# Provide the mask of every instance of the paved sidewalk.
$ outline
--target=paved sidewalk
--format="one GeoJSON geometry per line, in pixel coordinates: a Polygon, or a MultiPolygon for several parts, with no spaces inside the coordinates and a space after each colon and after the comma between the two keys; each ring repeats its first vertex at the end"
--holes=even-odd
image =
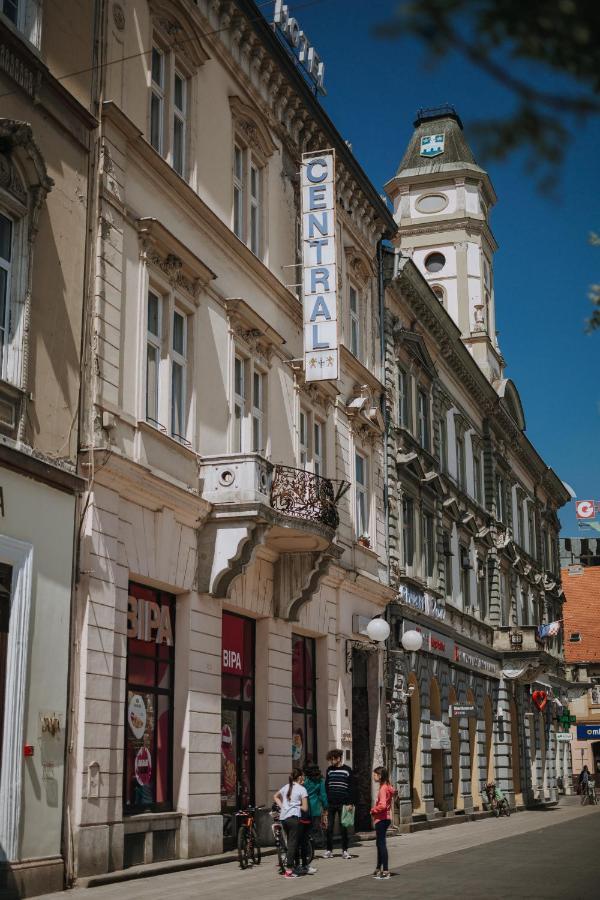
{"type": "Polygon", "coordinates": [[[390,867],[402,875],[382,884],[367,878],[375,866],[375,846],[371,843],[352,848],[353,860],[344,861],[339,850],[333,860],[316,859],[317,875],[286,881],[276,871],[273,857],[266,857],[258,868],[241,871],[236,863],[189,870],[114,884],[45,895],[42,900],[65,898],[69,900],[158,900],[168,897],[177,900],[222,900],[224,894],[239,897],[255,897],[259,900],[279,900],[309,893],[318,898],[338,897],[342,886],[345,898],[371,897],[375,890],[381,890],[388,896],[401,896],[403,900],[420,897],[473,899],[507,897],[519,900],[559,896],[564,900],[596,900],[600,895],[600,870],[596,876],[594,894],[544,893],[547,866],[552,860],[576,867],[587,867],[589,856],[583,854],[583,837],[591,834],[593,841],[589,851],[597,861],[600,835],[600,807],[581,807],[577,798],[568,798],[561,807],[513,814],[510,819],[488,819],[390,838],[390,867]],[[494,882],[501,885],[511,866],[511,858],[514,854],[538,881],[540,893],[527,893],[511,888],[508,894],[491,893],[494,882]],[[456,865],[470,853],[480,853],[473,862],[473,879],[469,874],[468,863],[459,880],[456,865]],[[414,865],[445,856],[442,865],[414,865]],[[571,852],[564,859],[560,848],[566,841],[571,852]],[[424,885],[433,886],[435,881],[438,893],[423,892],[424,885]],[[449,871],[453,873],[454,893],[447,882],[449,871]],[[498,845],[483,852],[477,849],[494,842],[498,845]],[[523,847],[533,856],[523,859],[523,847]],[[414,891],[407,893],[411,877],[414,891]]]}

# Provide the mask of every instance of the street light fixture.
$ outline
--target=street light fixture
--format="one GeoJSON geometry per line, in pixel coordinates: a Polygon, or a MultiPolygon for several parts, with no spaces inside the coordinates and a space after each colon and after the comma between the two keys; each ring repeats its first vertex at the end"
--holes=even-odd
{"type": "Polygon", "coordinates": [[[390,634],[390,627],[387,621],[379,617],[377,617],[370,620],[366,628],[367,636],[373,641],[381,643],[387,640],[390,634]]]}

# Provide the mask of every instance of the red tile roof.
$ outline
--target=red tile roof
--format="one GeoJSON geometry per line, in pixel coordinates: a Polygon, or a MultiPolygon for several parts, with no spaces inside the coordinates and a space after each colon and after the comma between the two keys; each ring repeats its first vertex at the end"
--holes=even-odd
{"type": "Polygon", "coordinates": [[[600,566],[583,567],[582,574],[570,574],[568,569],[562,570],[562,583],[566,599],[563,609],[564,621],[564,645],[565,661],[571,662],[600,661],[600,566]],[[569,642],[570,635],[577,632],[581,635],[581,642],[569,642]]]}

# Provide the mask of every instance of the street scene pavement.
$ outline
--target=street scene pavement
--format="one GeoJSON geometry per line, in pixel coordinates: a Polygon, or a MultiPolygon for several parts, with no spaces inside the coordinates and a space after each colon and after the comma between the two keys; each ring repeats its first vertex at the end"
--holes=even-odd
{"type": "Polygon", "coordinates": [[[564,798],[560,807],[519,813],[508,819],[490,819],[396,837],[389,839],[391,880],[382,882],[371,879],[375,861],[375,845],[369,841],[352,848],[353,860],[344,861],[338,849],[333,860],[315,859],[318,874],[288,881],[276,873],[274,856],[267,856],[258,868],[241,871],[236,862],[94,887],[47,895],[39,900],[63,897],[72,900],[159,900],[166,897],[181,900],[221,900],[222,896],[255,897],[259,900],[277,900],[308,894],[318,900],[339,897],[342,890],[344,899],[372,897],[376,894],[408,900],[419,898],[461,898],[465,900],[509,900],[596,900],[600,894],[600,810],[593,806],[580,807],[579,798],[564,798]]]}

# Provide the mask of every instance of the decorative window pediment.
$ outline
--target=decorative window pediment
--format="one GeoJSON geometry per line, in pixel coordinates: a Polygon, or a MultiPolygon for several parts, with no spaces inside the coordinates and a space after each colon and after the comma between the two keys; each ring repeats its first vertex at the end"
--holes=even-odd
{"type": "Polygon", "coordinates": [[[380,408],[370,388],[366,385],[355,385],[355,395],[346,406],[346,412],[352,429],[356,434],[360,430],[365,440],[373,441],[384,432],[385,423],[380,408]]]}
{"type": "Polygon", "coordinates": [[[178,57],[186,61],[190,68],[197,69],[207,61],[210,57],[202,42],[203,33],[193,11],[186,10],[183,4],[169,0],[149,0],[149,5],[155,26],[159,31],[161,37],[178,57]]]}
{"type": "Polygon", "coordinates": [[[367,255],[354,246],[345,246],[344,250],[346,257],[348,271],[348,275],[357,282],[364,288],[369,280],[375,275],[375,270],[372,262],[367,255]]]}
{"type": "Polygon", "coordinates": [[[274,350],[284,345],[286,340],[273,328],[252,308],[248,302],[240,298],[230,298],[225,301],[225,306],[233,333],[237,340],[242,343],[253,356],[261,356],[269,365],[274,350]]]}
{"type": "Polygon", "coordinates": [[[258,151],[263,157],[265,161],[274,153],[277,148],[273,140],[269,129],[263,119],[255,109],[242,101],[240,97],[232,94],[229,98],[230,106],[235,125],[236,132],[254,151],[258,151]]]}
{"type": "Polygon", "coordinates": [[[404,348],[428,376],[431,380],[435,379],[437,375],[434,363],[428,351],[422,336],[405,328],[401,327],[394,330],[394,338],[397,349],[404,348]]]}
{"type": "Polygon", "coordinates": [[[146,262],[157,267],[166,277],[172,286],[188,295],[197,306],[202,291],[210,281],[216,278],[215,273],[190,251],[156,219],[147,217],[137,220],[137,228],[146,262]]]}

